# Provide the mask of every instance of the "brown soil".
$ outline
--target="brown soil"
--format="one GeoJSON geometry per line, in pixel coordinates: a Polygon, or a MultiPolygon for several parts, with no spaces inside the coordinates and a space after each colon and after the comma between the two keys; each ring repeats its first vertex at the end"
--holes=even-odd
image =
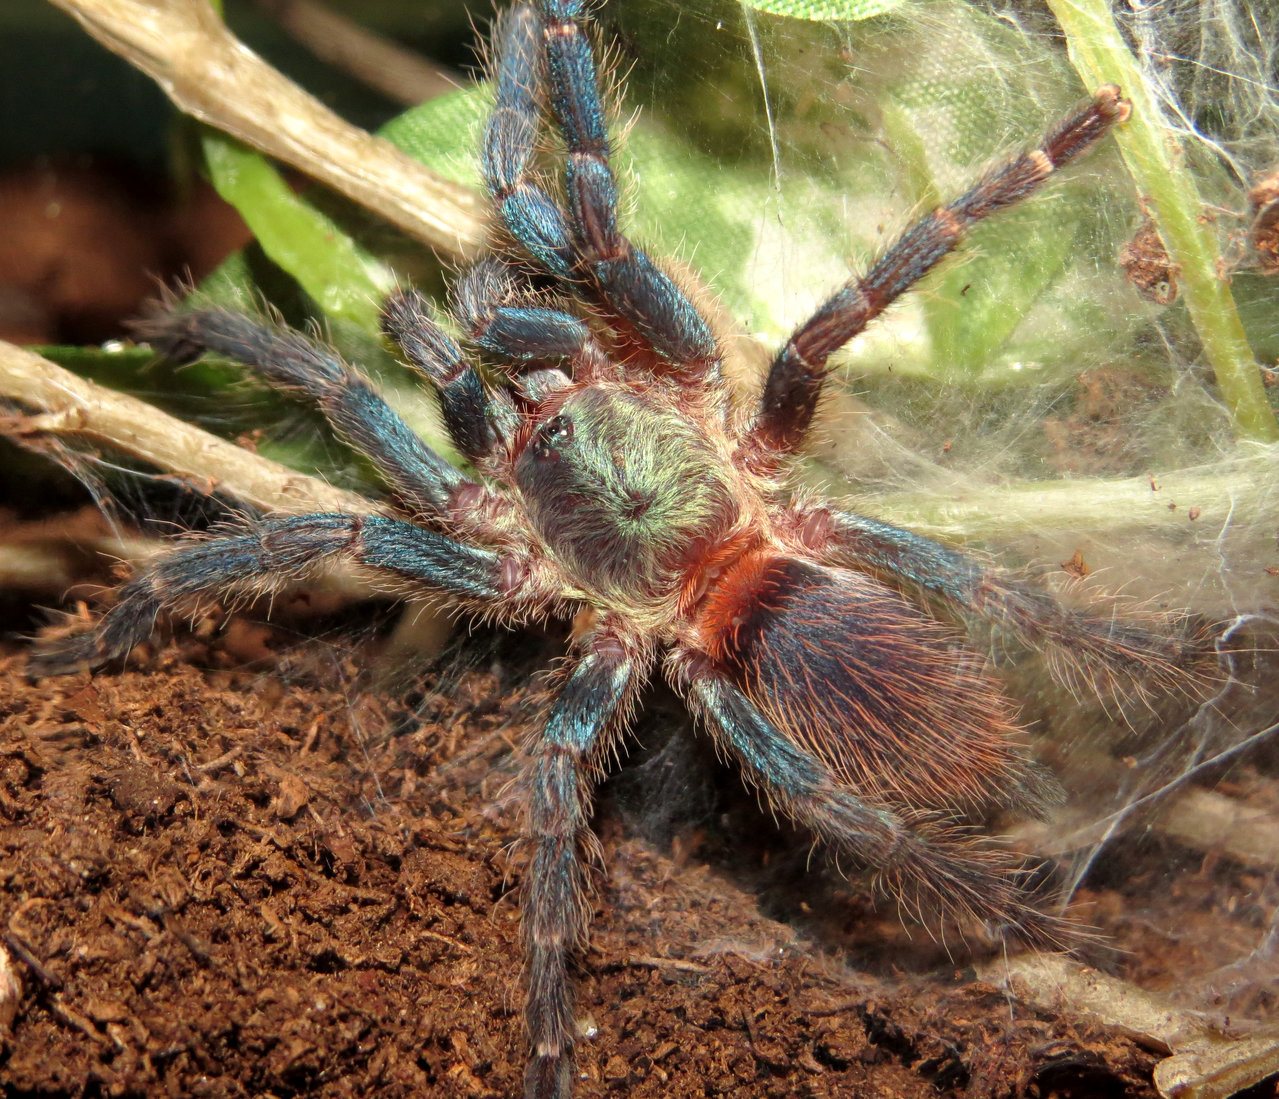
{"type": "MultiPolygon", "coordinates": [[[[414,714],[372,692],[355,693],[350,662],[328,656],[325,673],[234,668],[273,637],[240,621],[216,645],[190,638],[122,671],[33,682],[24,676],[25,653],[11,646],[0,665],[0,933],[25,988],[12,1032],[0,1045],[3,1095],[516,1096],[523,1063],[514,868],[505,859],[519,816],[506,791],[529,709],[498,662],[453,676],[447,693],[424,692],[414,714]]],[[[658,844],[636,837],[626,781],[605,791],[597,822],[610,872],[598,891],[592,945],[580,968],[578,1013],[590,1035],[581,1042],[579,1093],[645,1096],[1148,1096],[1157,1057],[1123,1034],[1014,1003],[920,936],[910,941],[896,912],[872,910],[863,887],[817,869],[790,926],[764,917],[752,880],[772,880],[773,896],[793,888],[807,848],[778,838],[747,798],[728,806],[729,833],[714,824],[658,844]],[[876,977],[849,966],[848,957],[869,958],[876,977]],[[842,921],[842,942],[819,929],[842,921]]]]}

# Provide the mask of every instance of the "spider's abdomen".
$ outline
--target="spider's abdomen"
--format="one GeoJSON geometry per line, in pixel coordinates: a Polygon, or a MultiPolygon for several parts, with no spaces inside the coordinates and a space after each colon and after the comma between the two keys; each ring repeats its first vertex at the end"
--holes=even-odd
{"type": "Polygon", "coordinates": [[[734,527],[738,514],[732,469],[699,430],[671,407],[633,393],[587,387],[571,395],[554,415],[536,431],[515,461],[515,479],[535,528],[571,580],[606,606],[650,609],[670,600],[710,547],[734,527]]]}
{"type": "Polygon", "coordinates": [[[1013,710],[983,667],[983,661],[948,630],[896,592],[864,574],[758,552],[741,560],[707,596],[697,621],[703,647],[782,734],[805,746],[862,793],[933,810],[999,805],[1035,808],[1055,796],[1051,781],[1024,757],[1013,710]]]}

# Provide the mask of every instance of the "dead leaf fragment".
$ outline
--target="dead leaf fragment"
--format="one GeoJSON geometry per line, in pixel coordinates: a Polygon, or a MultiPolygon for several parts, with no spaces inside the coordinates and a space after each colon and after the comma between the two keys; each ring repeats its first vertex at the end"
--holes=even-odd
{"type": "Polygon", "coordinates": [[[310,800],[311,793],[305,782],[298,775],[286,774],[280,780],[279,791],[273,807],[276,816],[282,820],[291,820],[310,800]]]}

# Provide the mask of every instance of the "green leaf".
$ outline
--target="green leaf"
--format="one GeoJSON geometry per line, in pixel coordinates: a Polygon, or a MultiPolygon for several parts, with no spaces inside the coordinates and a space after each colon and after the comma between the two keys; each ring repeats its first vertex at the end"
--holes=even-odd
{"type": "Polygon", "coordinates": [[[296,280],[327,315],[370,331],[377,331],[380,301],[394,284],[394,274],[358,246],[335,222],[313,206],[304,196],[295,193],[268,160],[234,139],[206,127],[201,139],[210,178],[219,194],[239,211],[265,253],[296,280]]]}
{"type": "MultiPolygon", "coordinates": [[[[655,256],[686,262],[760,342],[774,347],[827,296],[870,262],[924,210],[963,191],[992,156],[1036,141],[1082,94],[1068,67],[1051,49],[1001,21],[950,0],[906,6],[871,24],[867,5],[819,7],[792,0],[777,10],[813,20],[744,17],[741,5],[709,3],[704,11],[648,4],[618,11],[618,28],[638,57],[623,90],[624,110],[640,107],[632,126],[614,126],[614,163],[626,197],[621,219],[627,233],[655,256]]],[[[1113,263],[1131,224],[1131,193],[1107,188],[1105,147],[1026,205],[979,226],[957,255],[849,346],[834,365],[847,386],[909,423],[945,389],[991,405],[988,419],[1017,442],[1036,437],[1023,424],[1072,387],[1079,372],[1135,337],[1152,313],[1131,294],[1114,293],[1113,263]],[[1032,408],[1014,411],[1018,389],[1032,408]],[[1071,331],[1070,355],[1063,355],[1063,331],[1071,331]]],[[[468,187],[482,188],[477,157],[493,93],[484,85],[464,88],[406,111],[384,126],[380,134],[433,170],[468,187]]],[[[279,303],[296,324],[314,307],[279,299],[271,270],[251,252],[220,272],[221,286],[279,303]]],[[[260,247],[323,304],[331,280],[340,291],[360,263],[339,259],[325,275],[262,236],[260,247]]],[[[342,348],[395,392],[395,367],[377,350],[342,348]]],[[[423,274],[411,252],[393,259],[402,276],[439,290],[438,274],[423,274]]],[[[548,186],[558,192],[561,161],[553,141],[541,165],[548,186]]],[[[342,346],[353,328],[372,331],[366,312],[364,324],[330,323],[329,332],[342,346]]],[[[972,431],[998,450],[987,423],[973,422],[972,431]]],[[[358,306],[375,296],[367,290],[353,295],[358,306]]],[[[1008,449],[1009,472],[1019,459],[1008,449]]]]}
{"type": "MultiPolygon", "coordinates": [[[[623,215],[629,234],[657,255],[687,258],[756,336],[775,344],[823,297],[864,266],[913,212],[961,190],[985,157],[1009,144],[1037,137],[1033,119],[1051,120],[1071,94],[1069,73],[996,20],[946,6],[949,20],[943,41],[922,21],[901,17],[863,36],[849,22],[900,5],[777,0],[774,11],[842,23],[807,27],[766,18],[752,30],[742,21],[678,21],[683,41],[697,40],[708,65],[680,64],[654,88],[678,103],[679,126],[664,122],[660,110],[643,110],[614,155],[631,198],[623,215]],[[748,133],[772,139],[725,152],[706,145],[725,105],[696,75],[709,66],[720,84],[727,55],[741,78],[729,86],[748,133]],[[879,132],[844,106],[849,87],[875,99],[879,132]],[[868,82],[859,62],[887,49],[901,58],[876,85],[868,82]],[[885,226],[848,220],[855,203],[890,211],[885,226]],[[865,131],[833,155],[826,150],[829,132],[865,131]],[[1043,102],[1044,72],[1067,89],[1058,102],[1043,102]],[[668,95],[683,80],[692,81],[695,96],[668,95]],[[1023,132],[1010,131],[1009,118],[1028,120],[1023,132]],[[689,106],[706,111],[706,118],[684,117],[689,106]],[[883,204],[897,192],[896,212],[883,204]]],[[[962,262],[931,281],[924,297],[905,303],[851,351],[863,373],[881,358],[898,372],[935,373],[938,380],[1002,384],[1026,362],[1051,352],[1023,322],[1039,308],[1045,332],[1069,309],[1115,329],[1118,319],[1102,317],[1075,293],[1055,289],[1085,273],[1076,254],[1081,205],[1057,188],[1044,199],[981,228],[962,262]],[[893,326],[891,355],[881,350],[893,326]]],[[[373,331],[373,302],[391,278],[325,217],[285,188],[268,164],[226,142],[210,166],[237,157],[218,185],[246,214],[268,256],[295,278],[328,314],[373,331]],[[294,221],[274,215],[278,205],[303,214],[294,221]]],[[[380,134],[445,177],[479,189],[478,150],[493,94],[488,86],[463,88],[406,111],[383,127],[380,134]]],[[[670,41],[660,13],[649,12],[639,24],[642,51],[657,53],[646,37],[670,41]]],[[[232,279],[256,274],[242,265],[232,279]]]]}
{"type": "Polygon", "coordinates": [[[484,125],[493,102],[493,92],[488,84],[468,86],[434,98],[410,109],[386,123],[378,132],[408,155],[450,180],[478,190],[483,188],[478,156],[484,125]]]}

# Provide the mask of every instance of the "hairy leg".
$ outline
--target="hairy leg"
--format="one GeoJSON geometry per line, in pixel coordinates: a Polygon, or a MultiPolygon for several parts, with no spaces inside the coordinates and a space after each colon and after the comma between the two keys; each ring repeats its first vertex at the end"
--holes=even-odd
{"type": "Polygon", "coordinates": [[[428,447],[384,401],[367,380],[330,349],[294,330],[220,308],[158,314],[133,324],[134,335],[174,361],[188,361],[210,351],[253,367],[271,386],[309,396],[341,437],[373,462],[392,489],[412,508],[430,517],[446,514],[457,492],[469,484],[460,472],[428,447]]]}
{"type": "Polygon", "coordinates": [[[1019,936],[1039,946],[1057,950],[1081,937],[1081,928],[1036,909],[1022,884],[1031,868],[1010,853],[979,843],[945,819],[862,797],[851,785],[838,782],[816,757],[778,731],[743,694],[698,653],[677,653],[674,671],[691,709],[710,731],[720,748],[740,763],[747,779],[773,806],[799,824],[812,830],[834,853],[875,869],[880,883],[905,906],[982,919],[1012,930],[1019,936]]]}
{"type": "Polygon", "coordinates": [[[541,20],[533,2],[518,3],[498,17],[492,36],[494,55],[492,62],[497,97],[486,131],[482,161],[486,183],[502,225],[539,265],[561,279],[572,279],[575,255],[566,218],[535,177],[534,164],[545,91],[544,65],[541,38],[541,20]]]}
{"type": "Polygon", "coordinates": [[[490,393],[479,373],[463,354],[461,348],[434,320],[432,304],[418,290],[398,290],[387,299],[382,312],[383,331],[400,345],[410,363],[424,375],[438,393],[444,422],[454,443],[466,458],[484,468],[488,459],[506,446],[518,427],[519,418],[509,394],[504,391],[490,393]]]}
{"type": "Polygon", "coordinates": [[[967,193],[924,217],[899,238],[863,276],[849,282],[796,330],[772,363],[750,433],[758,464],[768,470],[802,446],[822,393],[828,359],[951,252],[976,222],[1031,195],[1060,167],[1082,154],[1113,126],[1127,118],[1131,108],[1114,85],[1100,88],[1092,102],[1047,133],[1039,147],[985,173],[967,193]]]}
{"type": "Polygon", "coordinates": [[[398,591],[406,587],[448,595],[463,605],[480,610],[505,610],[515,617],[535,609],[525,564],[518,559],[471,547],[399,520],[384,517],[320,514],[269,518],[235,534],[192,541],[180,546],[122,587],[117,602],[91,631],[66,638],[38,652],[32,666],[35,674],[62,674],[84,665],[95,666],[123,656],[149,636],[160,613],[209,598],[243,597],[272,590],[334,559],[344,558],[368,569],[372,576],[398,591]]]}
{"type": "Polygon", "coordinates": [[[455,313],[466,329],[467,338],[483,349],[514,364],[562,364],[575,382],[589,384],[605,380],[620,380],[620,371],[600,346],[589,326],[580,318],[553,308],[520,293],[510,268],[498,259],[487,259],[473,266],[454,287],[455,313]]]}
{"type": "Polygon", "coordinates": [[[530,853],[521,888],[522,934],[528,991],[524,1016],[533,1052],[525,1082],[527,1099],[567,1099],[571,1092],[572,1053],[576,1032],[568,968],[572,952],[585,944],[589,914],[588,862],[598,857],[595,840],[589,828],[590,798],[600,758],[624,723],[626,707],[642,674],[640,662],[609,634],[597,634],[586,643],[584,654],[562,685],[543,731],[533,744],[527,777],[525,843],[530,853]]]}
{"type": "Polygon", "coordinates": [[[519,4],[503,19],[495,35],[497,99],[485,143],[484,166],[489,189],[505,227],[542,266],[563,280],[584,275],[603,305],[624,321],[642,341],[694,383],[718,368],[718,353],[709,327],[684,294],[617,227],[618,189],[609,164],[609,145],[591,48],[581,26],[586,4],[573,0],[553,0],[539,5],[519,4]],[[566,143],[568,157],[565,172],[570,217],[566,219],[535,179],[533,165],[544,88],[566,143]]]}
{"type": "Polygon", "coordinates": [[[1150,698],[1169,693],[1196,695],[1211,680],[1208,637],[1185,619],[1111,613],[1091,613],[1068,608],[1051,595],[1027,583],[1003,577],[962,552],[918,534],[875,519],[820,507],[798,513],[796,522],[810,548],[824,560],[873,574],[930,594],[959,615],[974,615],[1015,636],[1024,646],[1046,653],[1051,674],[1067,688],[1110,696],[1150,698]]]}

